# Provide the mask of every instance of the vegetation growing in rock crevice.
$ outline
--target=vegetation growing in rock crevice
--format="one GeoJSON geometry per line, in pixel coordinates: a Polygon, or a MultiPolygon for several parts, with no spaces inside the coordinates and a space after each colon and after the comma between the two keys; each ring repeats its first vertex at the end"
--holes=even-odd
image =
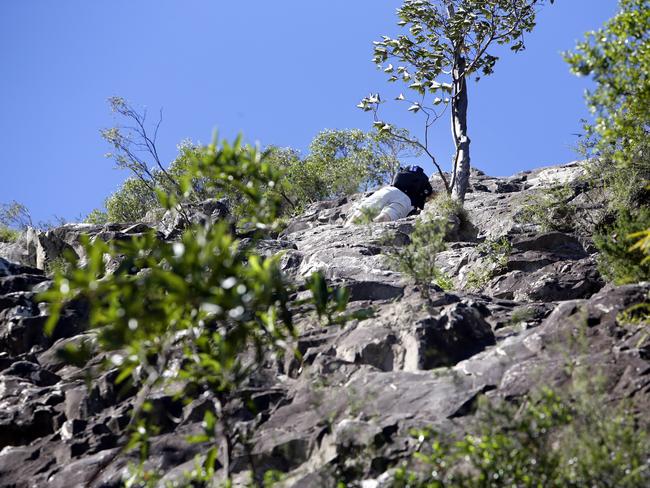
{"type": "Polygon", "coordinates": [[[419,288],[424,299],[429,299],[432,285],[436,285],[445,290],[450,290],[454,286],[450,277],[436,266],[435,261],[436,255],[446,249],[445,237],[448,230],[448,223],[445,219],[425,215],[416,221],[413,231],[409,236],[410,242],[404,246],[389,246],[388,251],[388,258],[389,262],[412,279],[419,288]]]}
{"type": "Polygon", "coordinates": [[[15,242],[20,237],[20,232],[5,226],[0,226],[0,242],[10,242],[8,243],[15,242]]]}
{"type": "Polygon", "coordinates": [[[542,231],[550,231],[571,232],[575,230],[578,218],[575,207],[570,202],[575,198],[576,192],[567,184],[560,186],[555,186],[543,192],[533,194],[527,198],[522,208],[516,215],[516,221],[523,224],[534,224],[539,225],[542,231]]]}
{"type": "Polygon", "coordinates": [[[512,247],[506,236],[500,239],[488,240],[480,244],[476,247],[476,251],[481,258],[472,267],[468,273],[466,279],[466,289],[477,291],[485,287],[492,278],[505,271],[508,260],[512,247]]]}

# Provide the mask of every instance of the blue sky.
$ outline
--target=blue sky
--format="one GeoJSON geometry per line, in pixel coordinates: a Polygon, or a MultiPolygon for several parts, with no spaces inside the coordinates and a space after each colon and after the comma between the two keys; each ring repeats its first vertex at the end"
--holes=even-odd
{"type": "MultiPolygon", "coordinates": [[[[171,162],[181,139],[208,142],[215,127],[228,139],[240,132],[250,141],[298,148],[304,152],[312,138],[324,128],[371,128],[371,117],[354,106],[371,91],[395,96],[403,87],[386,83],[386,76],[372,64],[372,40],[399,33],[394,12],[401,1],[353,0],[289,0],[240,2],[215,0],[4,0],[0,1],[0,147],[0,202],[18,200],[30,208],[35,221],[51,219],[55,215],[74,220],[98,206],[128,175],[103,156],[109,149],[99,136],[99,130],[115,124],[105,99],[115,94],[127,98],[134,106],[165,111],[158,142],[164,160],[171,162]]],[[[525,169],[571,161],[581,118],[588,117],[582,95],[589,82],[571,75],[559,52],[572,48],[585,31],[596,29],[616,12],[616,0],[560,0],[542,10],[535,32],[527,36],[527,50],[518,54],[505,53],[492,76],[470,85],[469,127],[473,164],[491,175],[506,175],[525,169]]],[[[439,161],[447,167],[452,153],[448,120],[438,122],[431,145],[439,161]]],[[[393,122],[418,132],[418,119],[402,110],[389,113],[393,122]]],[[[422,159],[427,172],[433,168],[422,159]]]]}

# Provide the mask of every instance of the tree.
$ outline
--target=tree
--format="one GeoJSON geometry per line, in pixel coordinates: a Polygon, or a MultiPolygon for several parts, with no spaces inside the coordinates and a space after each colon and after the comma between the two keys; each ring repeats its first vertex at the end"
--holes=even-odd
{"type": "Polygon", "coordinates": [[[599,261],[602,274],[618,283],[647,280],[650,275],[650,264],[644,254],[649,248],[650,229],[648,225],[650,214],[647,207],[650,173],[650,0],[620,0],[618,13],[599,30],[587,33],[586,40],[578,44],[575,52],[565,53],[565,58],[576,75],[591,76],[595,82],[595,88],[586,95],[588,105],[595,118],[594,124],[587,124],[585,128],[592,143],[595,176],[603,182],[609,196],[610,220],[595,236],[595,243],[600,252],[599,261]]]}
{"type": "Polygon", "coordinates": [[[408,132],[403,130],[399,131],[378,133],[367,133],[358,129],[334,130],[329,129],[321,131],[310,144],[310,153],[306,160],[307,166],[320,174],[324,184],[323,197],[328,198],[350,194],[360,190],[366,190],[390,182],[399,167],[401,156],[418,154],[418,148],[410,142],[408,132]]]}
{"type": "Polygon", "coordinates": [[[404,129],[396,129],[389,131],[376,132],[371,136],[376,144],[376,151],[381,155],[382,167],[382,173],[384,177],[384,182],[388,183],[392,181],[402,165],[402,157],[414,158],[422,155],[422,149],[411,142],[411,137],[408,131],[404,129]]]}
{"type": "Polygon", "coordinates": [[[5,204],[0,204],[0,225],[7,228],[14,228],[19,230],[23,230],[34,226],[30,213],[27,207],[23,204],[14,200],[15,201],[5,204]]]}
{"type": "Polygon", "coordinates": [[[168,172],[161,161],[156,145],[157,135],[162,119],[162,110],[160,111],[158,120],[151,129],[147,127],[147,113],[146,109],[141,113],[132,107],[123,97],[112,97],[108,99],[113,112],[121,116],[128,125],[120,125],[100,131],[101,135],[113,148],[115,152],[107,153],[107,157],[114,159],[118,168],[128,170],[155,194],[156,171],[164,176],[169,184],[179,190],[178,183],[168,172]]]}
{"type": "Polygon", "coordinates": [[[403,5],[397,12],[400,26],[408,29],[407,33],[394,38],[386,36],[374,43],[374,62],[389,75],[389,81],[403,80],[420,97],[415,100],[407,100],[403,94],[397,100],[410,102],[409,111],[426,115],[424,141],[399,136],[392,125],[379,119],[377,112],[382,98],[377,94],[364,98],[358,106],[365,111],[374,111],[375,125],[381,132],[388,132],[419,147],[429,156],[440,174],[447,190],[456,199],[462,202],[468,189],[470,164],[470,143],[467,120],[468,98],[467,77],[476,74],[476,79],[492,73],[498,57],[487,51],[497,45],[509,45],[513,52],[524,50],[524,35],[535,27],[536,8],[544,4],[543,0],[405,0],[403,5]],[[456,150],[453,163],[450,183],[429,148],[428,131],[432,124],[442,117],[448,105],[451,111],[452,135],[456,150]],[[433,97],[430,103],[425,103],[427,94],[433,97]]]}
{"type": "Polygon", "coordinates": [[[597,31],[587,33],[586,40],[578,44],[575,52],[565,53],[565,58],[576,75],[591,76],[597,86],[586,95],[588,105],[595,118],[594,124],[586,124],[587,134],[595,140],[595,153],[605,164],[598,169],[601,173],[613,175],[615,179],[626,176],[624,184],[617,185],[623,195],[617,195],[620,208],[627,208],[631,202],[629,196],[637,189],[641,189],[650,177],[650,0],[620,0],[618,13],[597,31]]]}

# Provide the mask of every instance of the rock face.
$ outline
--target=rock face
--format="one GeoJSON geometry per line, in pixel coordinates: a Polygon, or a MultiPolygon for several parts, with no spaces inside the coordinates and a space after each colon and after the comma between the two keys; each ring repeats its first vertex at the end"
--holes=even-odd
{"type": "MultiPolygon", "coordinates": [[[[453,241],[435,262],[453,278],[456,291],[434,291],[425,299],[421,289],[397,271],[386,256],[389,249],[407,244],[416,218],[344,228],[342,224],[356,197],[317,203],[292,221],[278,239],[241,242],[268,256],[281,252],[284,272],[298,283],[315,270],[323,270],[331,282],[350,288],[350,310],[374,307],[375,317],[327,329],[308,318],[300,319],[297,346],[303,359],[288,358],[260,373],[249,387],[255,411],[236,397],[225,408],[251,432],[250,452],[237,451],[233,470],[241,483],[253,460],[258,476],[271,468],[287,473],[283,486],[334,487],[342,479],[352,486],[379,486],[378,479],[415,449],[409,430],[434,425],[441,430],[463,431],[472,415],[478,395],[515,399],[542,384],[562,384],[572,379],[568,363],[605,375],[613,399],[634,395],[642,405],[650,406],[650,339],[643,324],[622,328],[617,315],[630,306],[648,300],[650,285],[606,286],[597,271],[588,234],[546,232],[515,218],[528,194],[558,183],[572,185],[582,170],[578,163],[498,179],[474,172],[466,207],[475,230],[473,240],[453,241]],[[481,241],[503,238],[509,243],[497,265],[481,241]],[[584,334],[586,343],[570,339],[584,334]],[[479,280],[469,278],[486,269],[479,280]]],[[[34,298],[51,283],[43,270],[67,249],[84,259],[80,235],[107,240],[128,238],[150,228],[146,224],[91,226],[74,224],[43,233],[29,232],[17,243],[0,251],[0,304],[0,487],[83,486],[118,486],[135,454],[120,454],[135,397],[115,384],[115,370],[87,384],[84,370],[65,364],[55,352],[66,344],[94,340],[86,328],[86,312],[81,305],[63,311],[63,321],[53,338],[42,334],[47,312],[34,298]]],[[[201,433],[201,421],[210,401],[185,404],[166,391],[152,394],[159,432],[152,441],[149,464],[163,475],[160,485],[183,480],[184,472],[194,469],[194,458],[207,452],[206,445],[185,443],[186,436],[201,433]]],[[[195,210],[198,221],[208,224],[229,215],[221,203],[213,201],[195,210]]],[[[168,214],[159,222],[159,237],[173,239],[183,227],[177,215],[168,214]]],[[[96,356],[86,368],[102,360],[96,356]]]]}

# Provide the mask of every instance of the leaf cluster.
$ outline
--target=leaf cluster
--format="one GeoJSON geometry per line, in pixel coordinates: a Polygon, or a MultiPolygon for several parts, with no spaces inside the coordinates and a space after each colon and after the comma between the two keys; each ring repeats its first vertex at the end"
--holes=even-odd
{"type": "Polygon", "coordinates": [[[421,94],[441,92],[450,93],[452,86],[436,80],[441,76],[450,75],[455,63],[455,56],[460,50],[466,59],[466,68],[458,77],[465,77],[479,71],[484,75],[492,74],[497,57],[486,51],[493,44],[511,44],[511,50],[517,52],[524,49],[523,34],[532,30],[535,25],[536,7],[544,2],[537,0],[518,0],[514,1],[492,0],[487,1],[471,0],[405,0],[403,6],[398,9],[399,24],[408,32],[395,38],[384,36],[381,41],[375,42],[375,63],[382,67],[387,60],[394,58],[399,64],[395,67],[390,66],[383,68],[389,75],[389,81],[401,80],[408,83],[410,88],[421,94]]]}
{"type": "Polygon", "coordinates": [[[563,54],[574,73],[581,76],[591,76],[597,85],[586,94],[587,102],[596,119],[594,123],[585,125],[589,134],[596,134],[598,138],[597,151],[608,156],[615,165],[632,166],[641,164],[648,168],[648,133],[650,121],[650,5],[647,0],[620,0],[618,13],[600,29],[587,33],[584,41],[579,43],[574,51],[563,54]]]}
{"type": "Polygon", "coordinates": [[[328,285],[327,281],[322,273],[313,273],[306,281],[306,286],[311,294],[310,300],[314,306],[316,314],[320,320],[325,322],[328,326],[344,324],[352,319],[357,319],[362,320],[373,316],[373,311],[369,309],[360,310],[352,313],[347,313],[346,311],[350,297],[350,293],[349,289],[342,287],[335,288],[328,285]]]}

